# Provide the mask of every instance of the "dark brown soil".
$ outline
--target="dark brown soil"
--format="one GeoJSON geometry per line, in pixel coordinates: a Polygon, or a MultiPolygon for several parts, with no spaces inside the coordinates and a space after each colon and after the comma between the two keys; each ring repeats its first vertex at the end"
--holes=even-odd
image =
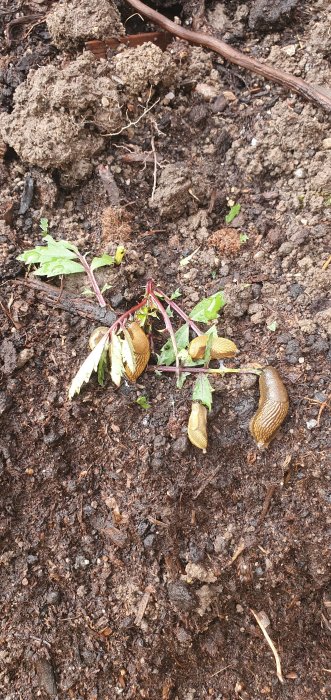
{"type": "MultiPolygon", "coordinates": [[[[52,45],[44,19],[49,3],[6,1],[0,12],[6,39],[0,51],[3,139],[0,143],[0,238],[2,261],[0,362],[1,588],[0,683],[3,700],[112,700],[117,697],[156,700],[322,700],[330,694],[330,584],[328,527],[330,523],[330,266],[324,265],[330,254],[331,159],[330,118],[321,110],[198,49],[174,41],[162,58],[151,49],[108,56],[122,80],[111,87],[119,96],[119,125],[137,121],[147,105],[157,104],[136,124],[111,138],[93,122],[100,102],[79,104],[70,80],[58,112],[75,124],[84,143],[85,172],[75,172],[77,141],[65,159],[57,157],[50,145],[58,136],[43,131],[43,156],[37,162],[30,149],[38,142],[39,99],[45,99],[45,113],[53,115],[55,95],[36,91],[24,114],[37,115],[30,148],[24,150],[20,132],[8,137],[8,113],[19,119],[13,95],[31,71],[45,67],[45,75],[72,76],[84,45],[77,40],[70,51],[52,45]],[[234,339],[240,351],[238,363],[272,364],[278,368],[290,393],[289,418],[267,452],[259,453],[247,429],[258,402],[255,377],[217,379],[208,427],[209,445],[205,456],[186,441],[192,386],[191,379],[178,391],[173,377],[144,372],[137,385],[124,382],[119,390],[91,381],[73,401],[68,400],[68,385],[87,353],[87,339],[97,323],[44,301],[41,294],[22,284],[26,273],[16,255],[40,241],[39,218],[49,218],[51,235],[78,243],[82,251],[114,253],[116,245],[123,242],[128,252],[121,266],[104,274],[111,286],[106,298],[118,314],[140,299],[147,279],[153,277],[168,294],[180,287],[182,305],[188,312],[201,298],[224,288],[227,301],[218,323],[220,334],[234,339]],[[251,611],[268,616],[268,632],[280,655],[284,684],[278,681],[274,657],[251,611]],[[241,213],[228,227],[224,221],[232,201],[241,203],[241,213]],[[135,401],[140,394],[148,396],[151,409],[144,412],[135,401]],[[10,24],[15,18],[33,13],[39,16],[23,24],[10,24]],[[178,262],[198,248],[187,267],[178,262]],[[158,161],[155,182],[153,143],[158,161]],[[99,143],[87,156],[88,143],[99,143]]],[[[217,33],[224,20],[226,38],[252,54],[318,84],[330,84],[330,8],[327,0],[291,4],[290,22],[280,11],[279,24],[258,23],[259,2],[205,3],[207,21],[217,33]]],[[[98,66],[98,87],[110,88],[108,69],[98,66]]],[[[126,24],[127,32],[144,31],[145,24],[137,17],[126,24]]],[[[182,19],[189,21],[199,2],[186,3],[182,19]]],[[[79,293],[83,281],[71,278],[64,288],[79,293]]],[[[131,13],[118,1],[123,20],[131,13]]]]}

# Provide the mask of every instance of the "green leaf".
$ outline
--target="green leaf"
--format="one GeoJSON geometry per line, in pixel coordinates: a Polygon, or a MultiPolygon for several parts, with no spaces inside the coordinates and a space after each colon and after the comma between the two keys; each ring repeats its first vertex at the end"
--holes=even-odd
{"type": "Polygon", "coordinates": [[[156,309],[153,309],[147,305],[145,305],[136,312],[135,316],[136,320],[140,323],[141,326],[144,326],[149,317],[153,317],[157,318],[158,316],[156,309]]]}
{"type": "Polygon", "coordinates": [[[105,283],[102,288],[101,290],[101,294],[102,294],[108,290],[112,288],[112,285],[110,285],[107,283],[105,283]]]}
{"type": "Polygon", "coordinates": [[[142,395],[143,396],[139,396],[136,400],[136,403],[142,408],[146,410],[150,409],[150,405],[147,398],[146,397],[142,395]]]}
{"type": "Polygon", "coordinates": [[[218,311],[225,305],[224,292],[220,291],[207,298],[201,300],[194,308],[189,315],[192,320],[206,323],[211,320],[218,318],[218,311]]]}
{"type": "Polygon", "coordinates": [[[95,292],[88,288],[86,288],[80,293],[84,296],[89,297],[95,296],[95,292]]]}
{"type": "Polygon", "coordinates": [[[40,227],[43,233],[46,234],[48,233],[48,219],[46,218],[41,218],[40,221],[40,227]]]}
{"type": "Polygon", "coordinates": [[[124,247],[122,246],[118,246],[115,253],[115,261],[116,265],[120,265],[126,252],[124,247]]]}
{"type": "MultiPolygon", "coordinates": [[[[163,346],[160,351],[160,355],[158,357],[158,364],[163,365],[169,366],[174,363],[175,359],[175,355],[173,347],[171,338],[169,338],[167,342],[163,346]]],[[[189,340],[189,328],[188,324],[182,325],[175,334],[177,349],[179,351],[187,347],[189,340]]]]}
{"type": "Polygon", "coordinates": [[[181,372],[177,380],[176,385],[177,388],[180,389],[182,388],[186,380],[189,375],[189,373],[185,372],[181,372]]]}
{"type": "Polygon", "coordinates": [[[242,244],[246,243],[249,239],[249,235],[248,235],[245,233],[240,233],[239,239],[242,244]]]}
{"type": "Polygon", "coordinates": [[[88,382],[94,370],[97,371],[100,359],[109,337],[105,335],[87,357],[79,369],[71,383],[69,390],[69,399],[72,399],[75,394],[79,394],[83,384],[88,382]]]}
{"type": "Polygon", "coordinates": [[[181,293],[180,288],[177,288],[171,295],[170,299],[173,300],[177,299],[177,298],[181,297],[182,294],[181,293]]]}
{"type": "Polygon", "coordinates": [[[114,384],[119,388],[121,381],[121,377],[123,373],[122,350],[122,344],[120,338],[115,334],[117,333],[112,333],[111,340],[111,378],[114,384]]]}
{"type": "Polygon", "coordinates": [[[231,208],[228,214],[226,215],[225,220],[226,223],[229,224],[237,217],[241,209],[241,205],[239,204],[234,204],[231,208]]]}
{"type": "Polygon", "coordinates": [[[97,373],[98,382],[100,386],[104,386],[105,378],[106,371],[108,366],[108,341],[106,345],[104,348],[98,364],[97,373]]]}
{"type": "Polygon", "coordinates": [[[82,265],[74,260],[64,259],[54,259],[48,261],[44,263],[32,273],[36,276],[47,276],[48,278],[65,274],[69,274],[85,272],[82,265]]]}
{"type": "Polygon", "coordinates": [[[278,322],[274,321],[272,322],[268,325],[267,326],[267,327],[270,331],[275,332],[277,328],[277,323],[278,322]]]}
{"type": "Polygon", "coordinates": [[[100,257],[94,257],[91,262],[90,269],[93,271],[99,268],[106,266],[111,266],[115,264],[115,257],[109,255],[105,253],[100,257]]]}
{"type": "Polygon", "coordinates": [[[174,314],[169,304],[166,308],[166,312],[169,318],[173,318],[174,314]]]}
{"type": "Polygon", "coordinates": [[[206,375],[201,374],[196,381],[194,387],[192,398],[193,401],[197,401],[201,403],[211,410],[212,402],[212,392],[214,391],[206,375]]]}
{"type": "Polygon", "coordinates": [[[190,262],[191,260],[196,254],[200,249],[200,246],[194,250],[191,254],[186,257],[181,259],[179,263],[180,266],[183,267],[187,266],[190,262]]]}

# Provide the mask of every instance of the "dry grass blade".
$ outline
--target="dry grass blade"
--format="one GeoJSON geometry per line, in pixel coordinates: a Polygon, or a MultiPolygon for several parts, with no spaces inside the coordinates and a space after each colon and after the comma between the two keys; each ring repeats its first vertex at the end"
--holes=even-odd
{"type": "Polygon", "coordinates": [[[280,682],[284,684],[284,679],[282,673],[280,658],[277,650],[273,642],[267,633],[266,628],[259,616],[252,608],[250,613],[252,613],[264,636],[271,649],[275,659],[276,665],[277,676],[280,682]]]}

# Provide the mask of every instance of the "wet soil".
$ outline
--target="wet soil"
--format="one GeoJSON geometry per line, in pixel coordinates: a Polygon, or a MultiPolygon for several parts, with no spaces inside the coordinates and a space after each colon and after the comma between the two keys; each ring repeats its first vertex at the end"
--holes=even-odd
{"type": "MultiPolygon", "coordinates": [[[[1,119],[0,166],[1,325],[0,356],[1,599],[0,696],[6,700],[58,699],[111,700],[117,697],[177,700],[321,700],[330,694],[330,583],[328,527],[330,523],[330,266],[325,265],[330,253],[331,154],[330,117],[320,109],[197,48],[173,41],[163,55],[152,47],[109,51],[108,64],[81,58],[86,37],[86,15],[81,36],[55,46],[43,19],[51,7],[45,2],[17,3],[7,0],[0,15],[6,37],[0,52],[1,119]],[[179,391],[173,378],[146,371],[135,385],[124,382],[119,390],[91,381],[73,401],[68,400],[68,385],[87,353],[87,340],[97,322],[50,302],[24,282],[26,273],[16,255],[40,242],[39,219],[48,218],[52,236],[73,241],[84,251],[114,253],[117,244],[124,244],[127,252],[122,265],[99,276],[112,286],[105,294],[116,315],[140,300],[147,279],[153,277],[168,295],[180,288],[182,308],[188,311],[202,298],[223,288],[227,301],[218,321],[219,334],[234,339],[241,353],[232,366],[256,362],[277,366],[289,391],[289,417],[267,452],[258,452],[247,427],[259,401],[255,376],[217,379],[208,425],[209,445],[205,456],[187,442],[186,429],[190,408],[192,379],[179,391]],[[280,655],[284,684],[278,681],[274,657],[251,611],[269,619],[267,630],[280,655]],[[79,65],[96,83],[95,89],[80,89],[79,65]],[[242,204],[240,214],[230,225],[224,222],[232,201],[242,204]],[[118,123],[105,131],[105,110],[116,108],[118,123]],[[135,401],[144,394],[152,407],[144,412],[135,401]],[[13,20],[32,13],[38,18],[14,25],[13,20]],[[66,139],[65,119],[79,137],[66,139]],[[43,112],[49,116],[42,124],[42,141],[37,126],[43,112]],[[48,93],[44,75],[55,81],[48,93]],[[185,267],[178,263],[197,250],[185,267]],[[77,165],[83,149],[85,169],[77,165]],[[54,114],[61,123],[60,137],[54,114]]],[[[242,49],[313,82],[327,85],[331,75],[328,1],[305,3],[275,3],[279,16],[260,19],[261,2],[206,3],[204,23],[242,49]]],[[[190,23],[200,3],[185,3],[181,19],[190,23]]],[[[85,280],[71,277],[64,290],[79,295],[85,280]]],[[[130,33],[150,29],[137,16],[125,25],[130,33]]],[[[132,13],[118,1],[123,22],[132,13]]],[[[92,16],[91,38],[100,37],[92,16]]],[[[118,13],[114,13],[117,34],[122,34],[118,13]]],[[[64,24],[54,22],[59,36],[64,24]]]]}

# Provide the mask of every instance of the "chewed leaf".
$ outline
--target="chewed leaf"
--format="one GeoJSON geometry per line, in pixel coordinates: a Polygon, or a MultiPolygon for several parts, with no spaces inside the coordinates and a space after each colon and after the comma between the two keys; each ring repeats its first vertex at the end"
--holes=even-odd
{"type": "Polygon", "coordinates": [[[88,382],[94,370],[97,371],[99,363],[101,357],[109,337],[105,335],[87,357],[79,369],[71,383],[69,390],[69,399],[72,399],[75,394],[79,394],[83,384],[88,382]]]}
{"type": "Polygon", "coordinates": [[[134,375],[136,370],[136,361],[134,349],[132,341],[129,332],[125,329],[123,330],[125,339],[122,344],[122,355],[124,363],[126,363],[131,373],[134,375]]]}
{"type": "Polygon", "coordinates": [[[81,263],[76,262],[75,260],[65,259],[58,259],[60,258],[50,260],[41,264],[39,268],[32,273],[36,276],[47,276],[48,278],[65,274],[69,274],[85,272],[81,263]]]}
{"type": "Polygon", "coordinates": [[[201,300],[193,309],[189,315],[192,320],[206,323],[207,322],[218,318],[218,311],[225,305],[224,292],[220,291],[207,298],[201,300]]]}
{"type": "MultiPolygon", "coordinates": [[[[169,339],[161,349],[160,354],[158,358],[158,364],[168,366],[174,363],[175,359],[175,355],[171,339],[169,339]]],[[[175,334],[176,343],[178,351],[185,349],[187,347],[189,340],[189,326],[186,324],[182,325],[175,334]]]]}
{"type": "Polygon", "coordinates": [[[110,266],[114,265],[115,261],[115,257],[107,254],[104,254],[100,257],[95,257],[92,259],[91,266],[90,266],[92,271],[105,266],[110,266]]]}
{"type": "Polygon", "coordinates": [[[211,410],[212,402],[212,392],[214,391],[206,375],[202,375],[198,377],[195,383],[193,393],[192,400],[201,403],[211,410]]]}
{"type": "Polygon", "coordinates": [[[111,378],[114,384],[118,387],[120,386],[122,374],[123,374],[122,349],[122,343],[120,339],[116,334],[117,333],[112,333],[111,342],[111,378]]]}

